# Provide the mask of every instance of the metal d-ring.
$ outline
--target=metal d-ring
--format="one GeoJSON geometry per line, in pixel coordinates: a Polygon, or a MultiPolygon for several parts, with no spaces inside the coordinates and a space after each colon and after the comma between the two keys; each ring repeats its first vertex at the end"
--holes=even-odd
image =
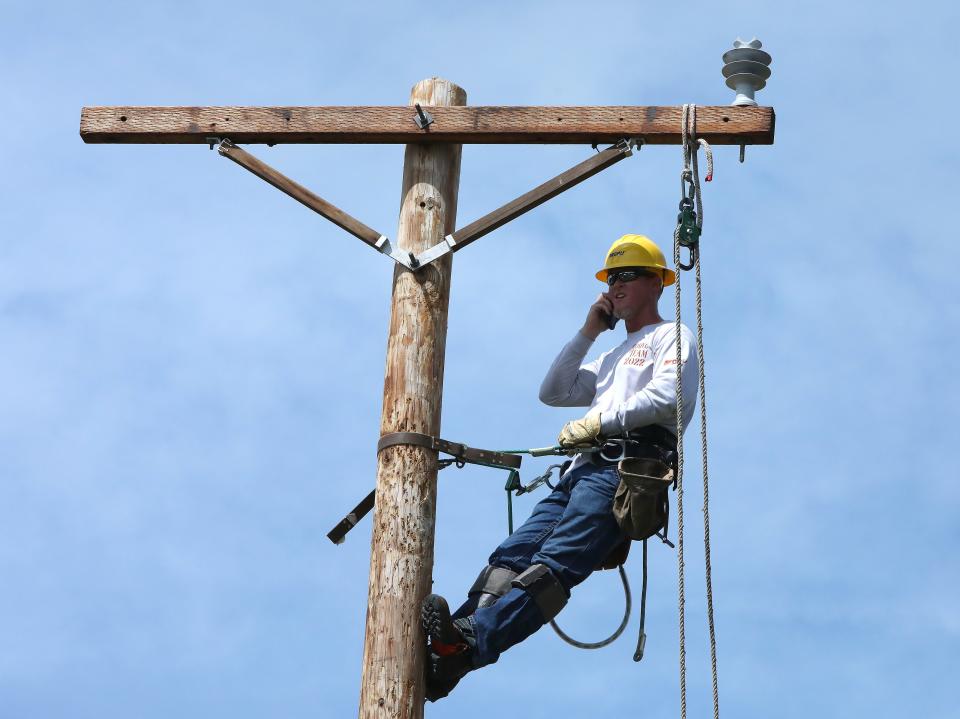
{"type": "Polygon", "coordinates": [[[612,438],[605,441],[598,451],[599,456],[604,460],[608,462],[619,462],[627,457],[626,444],[627,440],[620,438],[612,438]],[[613,451],[607,448],[611,446],[619,446],[619,456],[608,456],[607,452],[613,451]]]}

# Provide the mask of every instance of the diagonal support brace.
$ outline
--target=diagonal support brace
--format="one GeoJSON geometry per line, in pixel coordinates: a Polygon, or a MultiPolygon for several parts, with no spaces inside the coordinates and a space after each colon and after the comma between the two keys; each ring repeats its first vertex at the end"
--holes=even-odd
{"type": "Polygon", "coordinates": [[[311,209],[407,269],[416,271],[444,255],[462,248],[633,154],[633,149],[641,146],[642,142],[639,138],[624,139],[464,227],[445,237],[443,241],[418,255],[393,247],[389,239],[234,144],[228,139],[208,138],[212,146],[217,143],[219,153],[311,209]]]}
{"type": "Polygon", "coordinates": [[[641,146],[643,141],[638,138],[622,140],[540,185],[530,191],[449,235],[440,243],[426,250],[415,258],[420,268],[450,252],[455,252],[509,222],[633,154],[633,149],[641,146]]]}
{"type": "Polygon", "coordinates": [[[218,144],[219,153],[317,213],[378,251],[392,258],[399,264],[411,270],[416,267],[416,260],[411,253],[405,252],[393,247],[388,238],[317,195],[234,144],[229,139],[209,138],[211,145],[218,144]]]}

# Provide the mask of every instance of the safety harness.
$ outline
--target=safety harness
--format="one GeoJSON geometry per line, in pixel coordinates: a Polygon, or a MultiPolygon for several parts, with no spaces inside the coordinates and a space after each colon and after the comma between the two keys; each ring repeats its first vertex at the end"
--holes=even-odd
{"type": "MultiPolygon", "coordinates": [[[[509,535],[514,531],[512,498],[532,492],[544,484],[552,490],[556,488],[550,481],[554,471],[559,469],[559,477],[565,472],[571,461],[550,465],[545,472],[525,485],[521,481],[519,471],[523,455],[536,456],[570,456],[576,454],[587,454],[595,464],[613,466],[623,459],[636,455],[638,449],[651,443],[673,444],[673,434],[659,428],[647,427],[643,432],[621,437],[610,438],[595,446],[568,448],[557,445],[539,448],[503,450],[485,450],[418,432],[396,432],[383,435],[378,442],[377,452],[396,446],[418,446],[451,456],[438,459],[438,470],[452,465],[462,469],[467,463],[508,471],[508,477],[504,487],[507,495],[507,522],[509,535]]],[[[632,597],[628,578],[624,569],[625,553],[617,565],[625,597],[625,610],[620,624],[610,636],[597,642],[584,642],[572,638],[561,629],[554,619],[549,620],[550,626],[561,639],[571,645],[583,649],[597,649],[607,646],[621,636],[627,625],[632,608],[632,597]]],[[[376,489],[373,490],[327,534],[328,538],[335,544],[343,543],[347,533],[374,507],[376,489]]],[[[634,661],[642,660],[646,639],[645,628],[647,588],[648,584],[647,542],[643,539],[643,569],[639,629],[634,661]]],[[[662,530],[657,533],[663,543],[675,547],[667,537],[669,511],[666,512],[662,530]]]]}

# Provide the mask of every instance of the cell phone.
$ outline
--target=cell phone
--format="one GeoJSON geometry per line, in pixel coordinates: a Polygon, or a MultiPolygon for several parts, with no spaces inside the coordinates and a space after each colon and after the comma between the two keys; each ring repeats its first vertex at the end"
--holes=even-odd
{"type": "MultiPolygon", "coordinates": [[[[615,317],[611,312],[609,313],[605,311],[601,308],[600,308],[606,322],[608,329],[613,330],[620,318],[615,317]]],[[[612,307],[612,301],[610,298],[608,293],[603,293],[602,296],[611,302],[612,307]]]]}
{"type": "Polygon", "coordinates": [[[612,313],[604,313],[605,318],[607,322],[608,329],[613,330],[616,326],[620,318],[615,317],[612,313]]]}

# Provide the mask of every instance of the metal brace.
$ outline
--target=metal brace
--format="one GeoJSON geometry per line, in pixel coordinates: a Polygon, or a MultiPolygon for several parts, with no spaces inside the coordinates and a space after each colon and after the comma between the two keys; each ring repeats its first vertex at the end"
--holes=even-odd
{"type": "Polygon", "coordinates": [[[632,156],[634,150],[639,151],[643,147],[644,142],[642,137],[634,137],[630,138],[623,138],[614,145],[621,148],[626,152],[628,156],[632,156]]]}
{"type": "Polygon", "coordinates": [[[393,248],[387,236],[381,235],[374,246],[378,251],[390,257],[400,265],[410,270],[415,270],[420,264],[415,256],[411,252],[393,248]]]}
{"type": "MultiPolygon", "coordinates": [[[[291,185],[297,185],[291,180],[276,173],[283,181],[263,175],[255,164],[251,165],[250,160],[265,166],[268,170],[272,169],[243,152],[228,138],[216,136],[205,136],[205,140],[213,151],[215,144],[221,156],[227,157],[267,182],[306,205],[328,220],[335,221],[329,211],[314,206],[300,198],[291,189],[291,185]],[[233,154],[231,150],[238,150],[233,154]]],[[[371,245],[372,230],[351,217],[350,226],[340,225],[346,230],[382,254],[386,255],[403,267],[412,271],[421,266],[419,260],[412,252],[393,247],[388,238],[381,234],[371,245]]]]}
{"type": "Polygon", "coordinates": [[[417,264],[413,267],[415,268],[426,265],[441,257],[454,249],[456,242],[454,235],[450,234],[445,237],[443,241],[429,248],[420,254],[416,259],[417,264]]]}
{"type": "MultiPolygon", "coordinates": [[[[446,254],[457,249],[458,242],[453,233],[444,236],[443,241],[423,251],[419,256],[410,251],[393,247],[386,235],[381,235],[372,246],[379,252],[389,257],[404,268],[415,272],[446,254]]],[[[634,149],[638,149],[643,145],[642,137],[622,138],[614,146],[626,156],[631,156],[634,149]]],[[[206,136],[205,140],[209,145],[211,151],[217,145],[221,155],[228,156],[229,148],[236,147],[229,139],[217,136],[206,136]]],[[[420,105],[415,104],[418,115],[414,120],[422,130],[435,121],[420,105]]],[[[369,239],[357,234],[357,236],[369,244],[369,239]]],[[[247,170],[251,168],[241,163],[247,170]]],[[[325,217],[330,218],[322,212],[325,217]]]]}
{"type": "Polygon", "coordinates": [[[426,130],[430,124],[434,123],[434,119],[430,113],[423,110],[419,103],[415,103],[415,107],[417,114],[414,118],[414,121],[420,130],[426,130]]]}

